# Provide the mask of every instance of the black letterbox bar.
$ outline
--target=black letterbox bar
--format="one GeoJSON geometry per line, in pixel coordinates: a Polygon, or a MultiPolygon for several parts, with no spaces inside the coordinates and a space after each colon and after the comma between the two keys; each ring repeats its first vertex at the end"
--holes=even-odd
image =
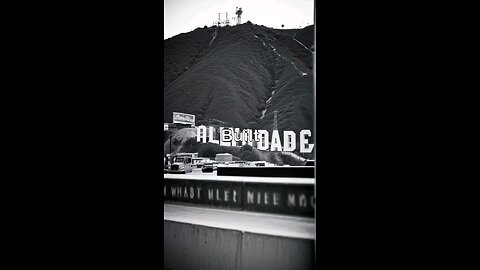
{"type": "Polygon", "coordinates": [[[273,167],[218,167],[217,172],[217,176],[247,176],[270,177],[283,177],[314,178],[314,166],[288,166],[284,167],[278,166],[273,167]]]}

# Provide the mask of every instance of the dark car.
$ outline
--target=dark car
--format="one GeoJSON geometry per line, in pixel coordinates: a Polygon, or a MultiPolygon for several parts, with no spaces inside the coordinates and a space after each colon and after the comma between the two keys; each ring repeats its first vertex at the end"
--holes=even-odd
{"type": "Polygon", "coordinates": [[[203,167],[202,168],[202,172],[213,172],[214,170],[213,163],[205,163],[203,167]]]}

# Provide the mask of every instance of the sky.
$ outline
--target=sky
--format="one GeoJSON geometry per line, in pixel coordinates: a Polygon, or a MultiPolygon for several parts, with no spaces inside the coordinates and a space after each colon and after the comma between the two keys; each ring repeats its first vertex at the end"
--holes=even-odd
{"type": "Polygon", "coordinates": [[[224,21],[226,16],[225,12],[228,12],[228,17],[230,21],[230,25],[235,25],[236,21],[231,18],[235,16],[236,7],[241,7],[243,12],[241,17],[242,23],[250,21],[254,24],[281,29],[281,25],[284,24],[284,29],[301,28],[314,24],[314,0],[213,0],[164,0],[164,40],[181,33],[186,33],[194,30],[199,27],[212,26],[214,21],[218,21],[218,13],[222,13],[220,18],[224,21]]]}

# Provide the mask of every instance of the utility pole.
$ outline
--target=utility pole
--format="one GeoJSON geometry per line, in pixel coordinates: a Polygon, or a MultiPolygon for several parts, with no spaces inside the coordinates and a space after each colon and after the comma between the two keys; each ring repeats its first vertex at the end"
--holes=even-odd
{"type": "Polygon", "coordinates": [[[229,26],[230,20],[229,22],[228,16],[228,12],[226,12],[226,16],[225,25],[228,26],[229,26]]]}

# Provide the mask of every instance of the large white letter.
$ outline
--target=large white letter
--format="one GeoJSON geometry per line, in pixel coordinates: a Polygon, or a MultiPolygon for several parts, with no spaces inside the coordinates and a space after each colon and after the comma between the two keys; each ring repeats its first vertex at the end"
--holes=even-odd
{"type": "Polygon", "coordinates": [[[243,133],[241,133],[239,128],[235,128],[234,131],[233,141],[232,142],[232,146],[239,146],[239,141],[240,143],[243,139],[243,133]]]}
{"type": "Polygon", "coordinates": [[[311,136],[311,131],[309,130],[302,130],[300,133],[300,152],[303,153],[311,153],[313,149],[314,145],[313,144],[308,144],[308,143],[308,139],[305,138],[305,135],[311,136]],[[308,147],[306,147],[307,143],[308,145],[308,147]]]}
{"type": "Polygon", "coordinates": [[[243,138],[242,142],[242,146],[246,144],[247,144],[251,146],[253,145],[253,141],[252,130],[250,129],[246,129],[242,131],[244,133],[242,138],[243,138]]]}
{"type": "Polygon", "coordinates": [[[202,125],[198,127],[197,128],[197,142],[203,141],[201,142],[205,143],[207,142],[207,139],[206,126],[202,125]]]}
{"type": "Polygon", "coordinates": [[[272,140],[271,147],[270,151],[282,151],[282,147],[279,135],[278,130],[273,130],[272,135],[272,140]]]}
{"type": "Polygon", "coordinates": [[[296,148],[296,134],[292,131],[285,131],[283,132],[284,144],[284,151],[289,152],[294,151],[296,148]]]}
{"type": "Polygon", "coordinates": [[[214,139],[215,131],[214,127],[210,126],[209,129],[209,142],[212,143],[219,144],[219,141],[214,139]]]}
{"type": "Polygon", "coordinates": [[[268,140],[269,136],[269,132],[266,130],[258,130],[258,135],[259,133],[258,139],[259,137],[259,142],[257,145],[257,149],[260,150],[267,150],[269,146],[269,142],[268,140]]]}
{"type": "Polygon", "coordinates": [[[232,129],[230,128],[221,128],[220,135],[220,145],[223,146],[231,146],[231,142],[233,139],[232,133],[233,133],[232,129]]]}

